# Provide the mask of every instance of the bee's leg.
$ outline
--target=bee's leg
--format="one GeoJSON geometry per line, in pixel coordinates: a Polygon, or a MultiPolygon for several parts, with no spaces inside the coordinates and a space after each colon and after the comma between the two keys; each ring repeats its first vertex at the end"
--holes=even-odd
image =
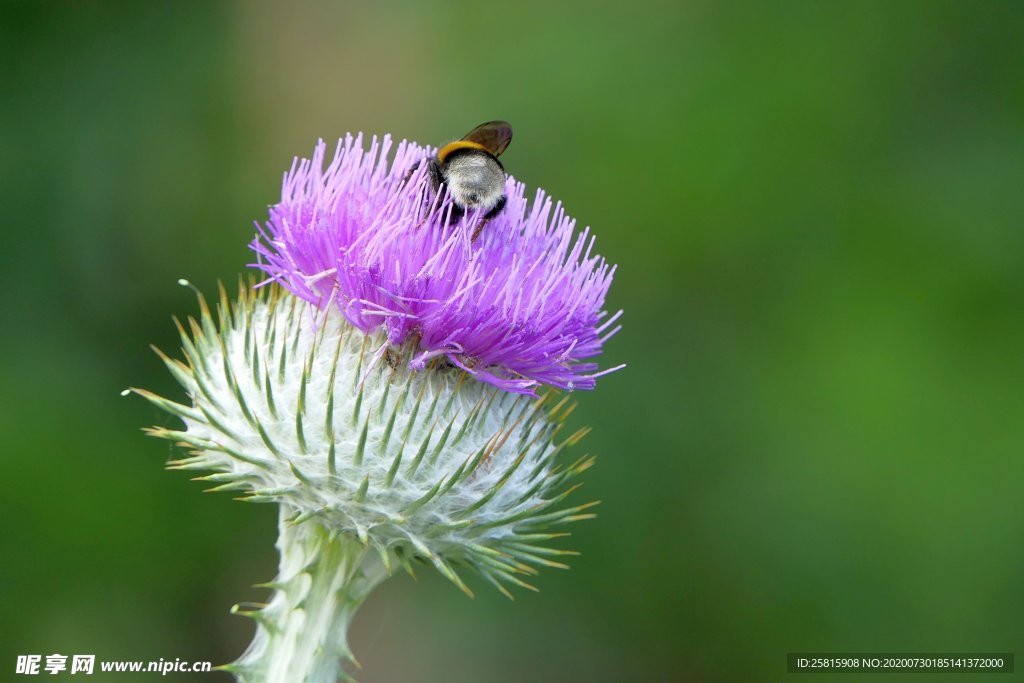
{"type": "Polygon", "coordinates": [[[488,222],[501,213],[505,206],[506,202],[506,196],[503,195],[491,210],[487,212],[479,222],[472,233],[471,242],[475,242],[478,237],[488,222]]]}
{"type": "MultiPolygon", "coordinates": [[[[447,187],[443,184],[444,180],[439,163],[435,159],[428,159],[428,177],[432,190],[436,195],[436,206],[440,206],[444,203],[447,193],[447,187]]],[[[453,213],[452,222],[456,220],[455,216],[453,213]]],[[[431,198],[431,202],[435,202],[435,198],[431,198]]]]}
{"type": "Polygon", "coordinates": [[[440,167],[435,158],[428,161],[428,175],[433,191],[437,192],[443,182],[443,178],[440,167]]]}
{"type": "MultiPolygon", "coordinates": [[[[437,193],[440,189],[442,185],[443,179],[439,165],[435,159],[430,158],[425,160],[427,164],[427,176],[430,183],[432,192],[437,193]]],[[[419,167],[421,161],[417,161],[408,172],[403,182],[407,183],[413,174],[419,167]]],[[[427,220],[426,216],[417,224],[417,229],[421,228],[427,220]]],[[[429,198],[428,204],[433,202],[433,198],[429,198]]],[[[439,198],[442,202],[444,197],[439,198]]]]}
{"type": "Polygon", "coordinates": [[[421,162],[417,160],[410,168],[404,177],[402,181],[403,185],[408,183],[411,178],[418,168],[421,162]]]}
{"type": "Polygon", "coordinates": [[[449,224],[454,224],[459,222],[465,216],[465,212],[464,208],[453,202],[450,206],[449,224]]]}
{"type": "MultiPolygon", "coordinates": [[[[443,177],[439,165],[435,159],[427,159],[427,175],[434,193],[438,191],[443,181],[443,177]]],[[[416,171],[418,170],[423,160],[414,162],[403,178],[403,184],[407,184],[416,171]]]]}

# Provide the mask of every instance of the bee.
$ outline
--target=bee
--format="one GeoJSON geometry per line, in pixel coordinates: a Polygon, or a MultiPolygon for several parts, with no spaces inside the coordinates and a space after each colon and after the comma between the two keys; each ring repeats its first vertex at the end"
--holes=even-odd
{"type": "Polygon", "coordinates": [[[484,214],[472,233],[471,241],[475,241],[486,224],[501,213],[506,203],[505,186],[506,174],[503,166],[498,159],[511,142],[513,132],[510,124],[504,121],[490,121],[476,127],[462,138],[442,146],[434,157],[428,160],[428,176],[434,191],[439,192],[444,185],[444,191],[453,201],[451,220],[458,221],[470,210],[483,210],[484,214]]]}

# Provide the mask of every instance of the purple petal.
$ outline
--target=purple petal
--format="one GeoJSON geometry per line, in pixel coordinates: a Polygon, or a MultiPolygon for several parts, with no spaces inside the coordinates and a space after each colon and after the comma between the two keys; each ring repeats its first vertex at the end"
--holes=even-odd
{"type": "Polygon", "coordinates": [[[575,236],[575,221],[539,189],[531,203],[524,198],[525,186],[509,177],[506,183],[507,207],[485,226],[476,242],[469,239],[481,215],[472,212],[458,222],[449,222],[449,204],[440,202],[430,186],[423,162],[406,182],[410,169],[436,151],[403,141],[393,152],[391,137],[373,138],[367,150],[360,135],[339,141],[332,161],[324,168],[326,144],[318,143],[311,160],[297,160],[284,178],[281,201],[270,209],[269,218],[250,245],[259,257],[255,266],[300,298],[322,307],[335,305],[353,325],[367,332],[383,327],[392,345],[416,339],[420,352],[411,365],[421,369],[429,358],[443,356],[480,380],[516,393],[532,393],[542,384],[568,389],[593,389],[597,377],[619,368],[600,371],[593,360],[618,327],[608,329],[620,313],[608,316],[602,307],[615,270],[593,251],[594,239],[587,229],[575,236]]]}

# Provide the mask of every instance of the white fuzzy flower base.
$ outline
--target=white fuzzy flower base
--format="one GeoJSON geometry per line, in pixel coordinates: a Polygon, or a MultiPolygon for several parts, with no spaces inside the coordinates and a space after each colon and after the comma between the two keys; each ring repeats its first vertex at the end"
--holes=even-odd
{"type": "Polygon", "coordinates": [[[243,681],[334,681],[341,673],[339,659],[350,657],[343,635],[355,609],[397,562],[411,572],[413,563],[429,563],[469,594],[456,567],[470,567],[508,595],[508,583],[533,588],[522,579],[540,565],[565,567],[549,558],[571,553],[542,545],[563,534],[547,531],[553,525],[585,518],[585,505],[563,508],[556,506],[573,490],[564,483],[592,464],[589,456],[561,469],[554,462],[560,450],[581,438],[585,430],[558,441],[558,430],[572,406],[564,399],[549,407],[551,393],[539,399],[507,393],[471,379],[456,368],[435,367],[412,373],[405,364],[413,349],[387,349],[383,335],[365,335],[351,326],[334,308],[322,312],[274,286],[255,291],[241,284],[233,306],[222,289],[216,319],[200,296],[201,318],[180,326],[185,363],[160,355],[189,395],[192,405],[183,405],[142,390],[134,391],[185,421],[184,431],[155,427],[148,432],[188,447],[191,457],[171,463],[171,468],[213,471],[200,479],[218,484],[217,489],[243,491],[243,500],[281,504],[280,571],[270,605],[253,614],[261,625],[255,642],[231,669],[243,681]]]}

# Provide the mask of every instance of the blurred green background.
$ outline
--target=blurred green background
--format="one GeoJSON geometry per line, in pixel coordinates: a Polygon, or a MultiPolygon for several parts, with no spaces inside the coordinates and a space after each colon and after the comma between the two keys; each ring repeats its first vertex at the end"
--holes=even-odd
{"type": "MultiPolygon", "coordinates": [[[[599,251],[620,265],[608,308],[625,308],[624,330],[607,348],[604,363],[630,365],[579,398],[574,424],[595,426],[579,449],[600,455],[583,491],[603,501],[597,521],[577,525],[573,541],[583,552],[570,571],[541,574],[539,595],[522,592],[512,604],[480,582],[471,601],[431,571],[390,581],[371,598],[353,625],[361,681],[783,681],[787,651],[1018,651],[1024,639],[1024,6],[1017,2],[634,2],[604,5],[572,2],[4,3],[0,17],[0,281],[3,285],[0,389],[3,493],[0,497],[0,679],[13,678],[15,654],[93,653],[102,659],[232,660],[251,638],[252,623],[227,613],[231,604],[267,595],[249,586],[274,576],[275,510],[239,504],[161,468],[172,452],[138,428],[169,421],[142,401],[118,397],[129,384],[180,395],[148,344],[178,348],[170,316],[194,312],[193,296],[174,282],[185,276],[206,290],[244,270],[254,221],[263,219],[293,158],[352,129],[438,144],[491,117],[511,120],[517,136],[502,161],[516,177],[550,192],[597,232],[599,251]]],[[[230,680],[218,674],[163,680],[230,680]]]]}

